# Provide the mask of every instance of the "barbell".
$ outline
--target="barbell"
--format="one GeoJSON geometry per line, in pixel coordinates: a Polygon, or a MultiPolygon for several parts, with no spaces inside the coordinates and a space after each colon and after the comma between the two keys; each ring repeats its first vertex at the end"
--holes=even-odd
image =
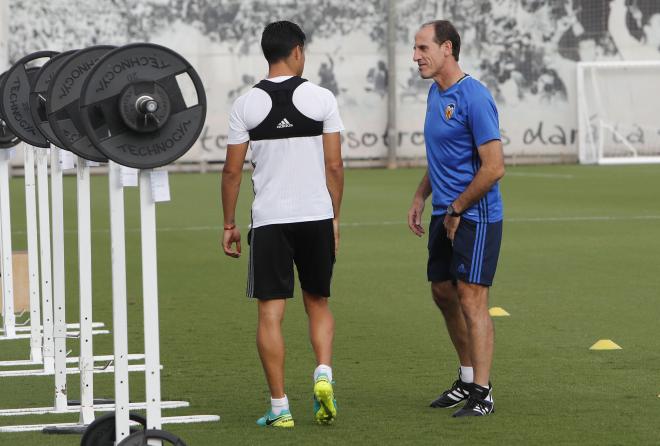
{"type": "Polygon", "coordinates": [[[135,43],[120,47],[101,45],[67,52],[39,51],[23,57],[0,77],[0,148],[10,147],[21,141],[36,147],[48,147],[52,144],[91,161],[104,162],[109,159],[122,165],[139,169],[150,169],[170,164],[185,154],[197,140],[203,128],[207,107],[205,91],[200,76],[186,59],[171,49],[151,43],[135,43]]]}

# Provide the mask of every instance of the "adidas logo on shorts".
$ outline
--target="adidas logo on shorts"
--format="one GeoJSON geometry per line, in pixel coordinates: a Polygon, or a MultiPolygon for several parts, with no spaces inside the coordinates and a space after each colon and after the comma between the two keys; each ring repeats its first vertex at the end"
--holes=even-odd
{"type": "Polygon", "coordinates": [[[277,126],[278,129],[283,128],[293,127],[293,123],[292,125],[285,117],[277,126]]]}

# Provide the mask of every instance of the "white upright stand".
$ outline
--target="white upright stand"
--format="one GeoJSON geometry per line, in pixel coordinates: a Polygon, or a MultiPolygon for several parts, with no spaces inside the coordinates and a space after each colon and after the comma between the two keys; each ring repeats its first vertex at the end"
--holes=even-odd
{"type": "MultiPolygon", "coordinates": [[[[145,371],[146,366],[142,364],[128,364],[129,360],[145,359],[143,354],[128,354],[125,255],[123,192],[119,177],[119,165],[110,164],[110,193],[113,287],[113,308],[115,331],[115,356],[93,356],[92,331],[91,244],[90,192],[89,165],[85,160],[78,158],[78,224],[80,275],[80,347],[79,368],[67,368],[59,354],[54,362],[56,389],[54,407],[38,407],[0,410],[0,416],[16,416],[57,413],[79,413],[79,422],[0,427],[0,432],[40,431],[47,428],[64,431],[84,427],[94,420],[94,411],[106,412],[115,410],[115,403],[94,404],[93,393],[93,373],[115,373],[116,386],[126,385],[125,392],[118,392],[116,397],[127,416],[129,410],[138,410],[147,408],[147,402],[129,403],[128,394],[128,372],[145,371]],[[66,374],[79,373],[81,377],[81,406],[66,404],[66,374]],[[94,367],[94,360],[115,360],[115,366],[109,366],[99,370],[94,367]],[[124,352],[117,356],[118,351],[124,352]]],[[[64,260],[55,251],[63,252],[63,240],[56,241],[59,232],[63,237],[62,195],[62,173],[59,160],[60,150],[53,146],[51,162],[53,210],[53,239],[54,263],[64,260]]],[[[188,407],[189,403],[185,401],[165,401],[160,404],[165,409],[188,407]]],[[[45,208],[48,208],[47,183],[40,180],[40,186],[45,183],[45,208]]],[[[62,265],[53,269],[63,278],[64,270],[62,265]]],[[[45,172],[46,149],[41,154],[45,172]]],[[[30,375],[44,375],[43,371],[36,370],[30,375]]],[[[13,376],[12,372],[1,372],[0,376],[13,376]]],[[[48,222],[48,213],[42,214],[45,218],[46,226],[48,222]]],[[[63,283],[57,283],[60,289],[63,295],[63,283]]],[[[160,374],[160,363],[155,367],[160,374]]],[[[51,259],[49,250],[46,258],[51,259]]],[[[44,191],[40,189],[40,199],[44,191]]],[[[126,436],[130,433],[126,427],[126,436]]]]}
{"type": "Polygon", "coordinates": [[[51,145],[51,193],[52,227],[53,277],[54,338],[55,352],[55,411],[65,411],[67,407],[66,354],[66,342],[65,285],[65,276],[63,210],[63,195],[62,170],[60,162],[60,149],[51,145]]]}
{"type": "MultiPolygon", "coordinates": [[[[30,313],[29,327],[16,327],[16,331],[30,330],[30,358],[26,360],[0,361],[0,367],[7,367],[38,364],[43,363],[43,347],[42,336],[39,282],[39,264],[37,228],[36,192],[34,156],[34,149],[23,142],[25,150],[24,155],[24,167],[26,216],[28,267],[28,286],[30,313]]],[[[23,334],[18,334],[16,338],[23,338],[23,334]]]]}
{"type": "MultiPolygon", "coordinates": [[[[50,258],[46,259],[43,256],[46,252],[50,255],[50,221],[47,214],[43,214],[44,210],[49,208],[47,177],[47,162],[45,158],[44,149],[38,149],[24,143],[24,163],[28,265],[28,286],[30,301],[30,317],[28,326],[16,326],[16,339],[30,338],[30,360],[0,361],[0,367],[12,367],[17,366],[40,365],[44,363],[44,349],[48,347],[50,358],[55,355],[50,353],[54,351],[52,298],[50,288],[50,258]],[[47,273],[42,283],[43,289],[43,301],[40,305],[39,272],[39,242],[37,234],[37,225],[42,236],[42,268],[47,273]],[[37,151],[40,187],[39,206],[42,212],[38,225],[37,221],[37,209],[35,193],[36,188],[35,177],[35,151],[37,151]],[[49,341],[45,344],[43,340],[44,335],[49,337],[49,341]],[[42,322],[41,304],[44,309],[42,322]]],[[[0,376],[29,376],[38,371],[32,370],[20,375],[19,371],[12,371],[13,374],[6,375],[0,372],[0,376]]],[[[45,374],[54,374],[54,360],[48,359],[49,365],[44,367],[45,374]]],[[[67,330],[79,329],[80,323],[70,323],[66,325],[67,330]]],[[[66,363],[73,363],[78,362],[79,358],[66,357],[66,363]]],[[[104,323],[92,323],[93,328],[104,327],[104,323]]],[[[106,334],[108,330],[94,330],[94,334],[106,334]]],[[[66,336],[77,336],[78,332],[68,331],[66,336]]],[[[111,361],[111,356],[106,356],[98,360],[111,361]]]]}
{"type": "MultiPolygon", "coordinates": [[[[151,170],[142,170],[140,174],[140,199],[144,326],[145,365],[147,429],[161,429],[163,424],[182,424],[220,421],[220,417],[216,415],[207,415],[168,417],[161,417],[161,409],[166,407],[161,400],[159,329],[155,202],[152,186],[151,170]]],[[[125,330],[119,330],[119,323],[126,323],[125,282],[126,282],[123,210],[123,194],[120,189],[120,166],[110,161],[111,231],[113,261],[113,299],[121,299],[121,302],[115,302],[113,307],[114,311],[115,359],[116,440],[117,444],[129,435],[129,414],[126,408],[129,395],[128,375],[119,373],[127,364],[121,359],[127,350],[127,334],[125,330]]],[[[160,440],[149,439],[148,445],[159,446],[160,440]]]]}
{"type": "MultiPolygon", "coordinates": [[[[156,224],[156,198],[154,194],[152,175],[152,170],[141,170],[140,175],[140,197],[141,233],[144,328],[145,369],[147,412],[147,429],[156,430],[161,429],[163,424],[185,424],[221,421],[218,415],[199,415],[162,417],[161,412],[162,405],[161,398],[159,324],[157,261],[156,224]]],[[[160,446],[162,441],[150,438],[147,445],[160,446]]]]}
{"type": "Polygon", "coordinates": [[[130,435],[129,422],[129,377],[127,372],[128,366],[128,331],[125,254],[124,199],[121,178],[120,166],[112,161],[109,161],[109,167],[110,223],[111,231],[113,318],[114,352],[115,358],[115,406],[116,428],[116,444],[130,435]]]}
{"type": "MultiPolygon", "coordinates": [[[[9,376],[22,376],[23,372],[29,373],[40,372],[47,375],[54,373],[54,354],[52,290],[51,273],[50,207],[48,181],[48,149],[31,147],[25,144],[25,156],[26,168],[25,175],[27,224],[28,234],[28,261],[29,269],[31,306],[33,297],[38,296],[39,290],[36,280],[40,277],[41,281],[41,287],[42,309],[41,314],[43,321],[39,319],[31,319],[31,326],[40,331],[41,356],[42,370],[30,370],[26,371],[16,370],[0,372],[0,377],[9,376]],[[35,221],[37,215],[34,188],[34,163],[35,153],[37,168],[38,215],[38,222],[35,221]],[[36,227],[38,223],[39,236],[37,241],[36,227]],[[40,260],[41,274],[37,264],[40,260]]],[[[26,361],[4,361],[0,366],[10,366],[23,365],[26,361]]]]}
{"type": "Polygon", "coordinates": [[[94,419],[93,381],[94,365],[93,349],[92,308],[92,274],[91,235],[90,175],[88,161],[78,156],[77,161],[77,197],[79,276],[80,322],[80,351],[79,358],[80,380],[80,413],[79,424],[89,425],[94,419]]]}
{"type": "Polygon", "coordinates": [[[14,309],[13,283],[12,258],[11,227],[10,216],[9,193],[9,165],[11,150],[0,150],[0,255],[1,257],[0,262],[2,278],[3,318],[4,338],[9,339],[15,339],[17,336],[14,309]]]}
{"type": "MultiPolygon", "coordinates": [[[[181,424],[219,421],[220,417],[216,415],[202,415],[161,417],[161,410],[190,406],[186,401],[161,401],[159,337],[155,210],[155,201],[152,195],[151,171],[143,171],[140,177],[140,187],[144,313],[145,366],[129,366],[128,341],[128,320],[126,296],[125,232],[124,221],[124,204],[120,166],[113,162],[109,162],[109,179],[112,267],[112,279],[114,340],[115,404],[92,405],[95,411],[115,411],[116,433],[117,444],[130,434],[129,409],[147,409],[147,428],[160,429],[163,424],[181,424]],[[145,370],[147,402],[143,403],[129,403],[129,371],[145,370]]],[[[76,428],[84,425],[83,420],[91,415],[84,408],[90,402],[83,397],[79,423],[64,423],[0,427],[0,432],[21,432],[55,428],[56,429],[76,428]]],[[[0,415],[22,415],[61,412],[55,408],[32,408],[26,409],[0,410],[0,415]]],[[[149,440],[149,445],[160,445],[159,440],[149,440]]],[[[81,323],[81,334],[90,329],[81,323]]],[[[83,205],[85,193],[79,196],[79,202],[83,205]]],[[[77,174],[85,176],[84,169],[79,169],[77,174]]],[[[79,214],[89,215],[81,207],[79,214]]],[[[85,223],[82,219],[79,223],[81,231],[85,223]]],[[[78,410],[69,406],[67,412],[78,410]]],[[[84,288],[81,282],[81,293],[84,288]]],[[[92,286],[90,281],[86,286],[92,286]]]]}
{"type": "MultiPolygon", "coordinates": [[[[56,366],[54,315],[59,316],[60,332],[63,322],[66,332],[65,337],[80,337],[80,331],[68,331],[80,328],[80,323],[64,324],[64,306],[54,313],[52,299],[51,266],[51,247],[50,210],[48,183],[48,149],[38,149],[25,144],[26,211],[27,215],[29,285],[31,313],[30,327],[18,327],[16,329],[29,328],[31,334],[17,334],[15,338],[31,338],[31,360],[0,361],[0,367],[43,365],[43,369],[0,371],[0,377],[54,375],[56,366]],[[37,237],[37,214],[35,194],[34,166],[35,150],[37,155],[37,161],[39,200],[39,222],[40,246],[37,237]],[[41,260],[41,265],[43,320],[39,304],[39,256],[41,260]]],[[[62,214],[62,172],[58,161],[52,170],[54,185],[60,183],[53,188],[53,223],[57,226],[56,213],[62,214]],[[59,190],[59,198],[55,198],[59,190]]],[[[67,357],[64,348],[60,348],[64,353],[64,358],[58,357],[60,385],[63,378],[63,369],[68,374],[75,374],[79,372],[78,368],[66,368],[66,364],[80,363],[80,357],[67,357]]],[[[99,322],[91,322],[91,303],[81,310],[81,321],[85,324],[91,324],[92,334],[109,334],[108,330],[98,329],[105,325],[99,322]],[[84,311],[89,311],[89,316],[82,315],[84,311]]],[[[53,236],[53,251],[57,259],[63,259],[63,230],[59,230],[61,237],[53,236]]],[[[63,266],[56,265],[56,283],[64,285],[63,266]]],[[[94,356],[92,361],[112,362],[113,355],[94,356]]],[[[112,373],[112,368],[104,367],[95,369],[93,373],[112,373]]],[[[143,355],[131,355],[130,360],[143,359],[143,355]]],[[[89,179],[87,179],[87,195],[89,198],[89,179]]],[[[82,267],[90,267],[88,263],[81,263],[82,267]]],[[[60,333],[60,343],[65,342],[60,333]]],[[[82,342],[83,346],[92,342],[82,342]]],[[[81,299],[81,304],[85,305],[85,301],[81,299]]]]}
{"type": "Polygon", "coordinates": [[[51,244],[50,231],[50,209],[48,183],[48,149],[36,148],[37,177],[38,207],[39,241],[41,270],[41,286],[43,321],[43,371],[48,374],[53,374],[55,370],[54,362],[55,356],[53,312],[52,293],[51,244]]]}
{"type": "Polygon", "coordinates": [[[28,287],[30,302],[30,326],[31,330],[30,357],[30,362],[39,364],[43,362],[43,344],[41,328],[41,315],[39,281],[39,265],[37,223],[36,191],[35,172],[35,152],[33,148],[24,143],[24,175],[25,185],[26,219],[28,264],[28,277],[29,275],[28,287]]]}
{"type": "Polygon", "coordinates": [[[141,242],[142,258],[144,331],[145,372],[147,411],[147,429],[161,429],[161,391],[160,368],[159,321],[156,228],[156,211],[152,188],[151,170],[142,170],[139,177],[140,183],[141,242]]]}

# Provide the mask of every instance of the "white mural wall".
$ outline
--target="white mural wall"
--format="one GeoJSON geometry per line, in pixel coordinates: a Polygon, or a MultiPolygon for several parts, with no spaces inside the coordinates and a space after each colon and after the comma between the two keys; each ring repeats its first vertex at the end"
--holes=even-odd
{"type": "MultiPolygon", "coordinates": [[[[9,0],[10,21],[0,19],[0,24],[9,23],[9,62],[29,52],[44,49],[62,50],[103,43],[120,44],[138,41],[149,41],[169,46],[189,59],[203,78],[209,100],[208,120],[199,142],[184,159],[216,161],[224,160],[228,114],[232,101],[266,75],[267,67],[259,46],[261,31],[266,23],[284,18],[298,23],[308,35],[306,77],[336,93],[346,128],[343,145],[345,158],[382,158],[386,157],[387,97],[388,85],[386,0],[335,0],[9,0]]],[[[424,157],[423,119],[429,82],[419,79],[411,56],[415,32],[422,23],[439,18],[452,20],[462,36],[461,64],[464,70],[488,85],[498,103],[506,155],[576,156],[577,131],[575,62],[589,60],[660,60],[660,1],[648,0],[402,0],[397,2],[397,124],[401,157],[420,158],[424,157]]]]}

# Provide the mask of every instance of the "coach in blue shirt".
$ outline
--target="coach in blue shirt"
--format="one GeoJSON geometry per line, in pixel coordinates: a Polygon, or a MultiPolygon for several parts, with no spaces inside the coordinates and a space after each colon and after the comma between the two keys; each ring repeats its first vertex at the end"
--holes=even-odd
{"type": "Polygon", "coordinates": [[[494,277],[501,243],[503,211],[498,181],[504,174],[503,153],[496,105],[490,93],[483,84],[462,71],[458,63],[460,50],[460,37],[451,22],[440,20],[422,25],[415,37],[414,56],[421,78],[434,80],[428,95],[424,130],[428,165],[427,171],[415,193],[408,215],[408,226],[420,238],[425,232],[421,221],[426,199],[432,194],[432,214],[429,232],[427,273],[435,303],[441,311],[460,361],[459,376],[452,386],[431,403],[431,407],[454,407],[465,402],[453,417],[488,415],[494,411],[492,388],[489,378],[493,354],[494,332],[488,309],[488,292],[494,277]]]}

